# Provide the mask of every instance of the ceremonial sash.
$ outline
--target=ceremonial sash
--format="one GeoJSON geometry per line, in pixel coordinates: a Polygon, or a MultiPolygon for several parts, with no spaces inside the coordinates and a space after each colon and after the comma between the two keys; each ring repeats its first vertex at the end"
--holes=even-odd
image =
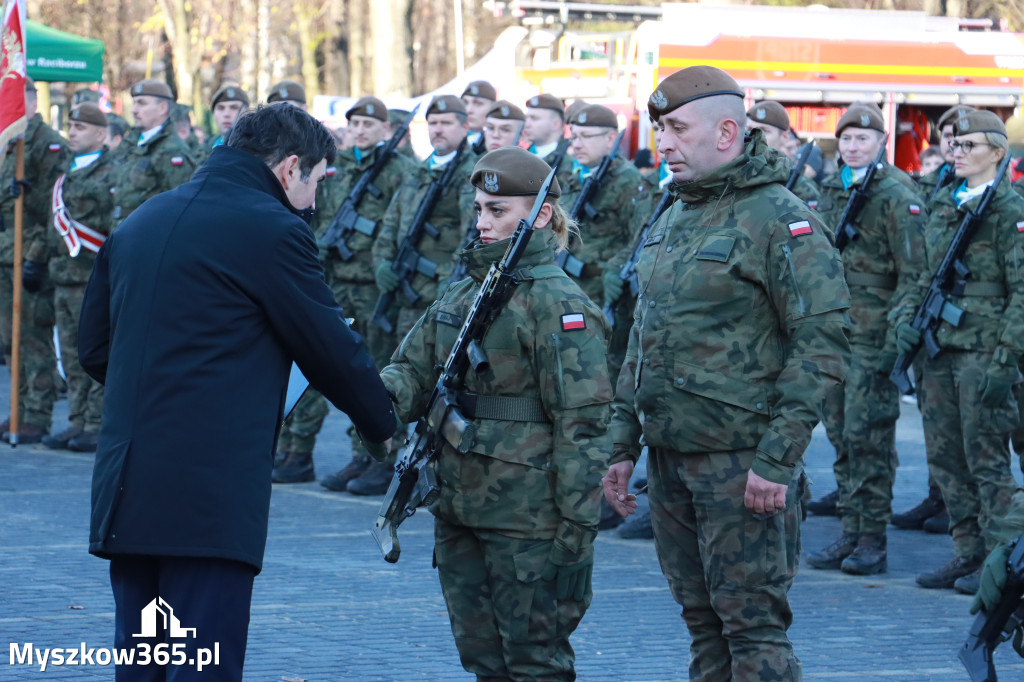
{"type": "Polygon", "coordinates": [[[73,219],[67,211],[62,195],[66,174],[62,174],[55,183],[52,196],[53,225],[62,238],[67,247],[71,257],[77,257],[83,247],[92,252],[98,252],[106,239],[106,236],[73,219]]]}

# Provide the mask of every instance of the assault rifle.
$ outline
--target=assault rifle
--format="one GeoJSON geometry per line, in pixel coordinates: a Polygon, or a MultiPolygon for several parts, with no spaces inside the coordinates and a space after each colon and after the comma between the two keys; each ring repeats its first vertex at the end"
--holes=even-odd
{"type": "MultiPolygon", "coordinates": [[[[949,296],[963,293],[954,277],[966,282],[972,274],[962,260],[984,217],[985,213],[1005,175],[1009,161],[1009,155],[1001,165],[993,182],[984,191],[975,209],[968,210],[953,236],[947,251],[933,277],[927,291],[910,324],[921,334],[923,344],[932,359],[942,352],[935,333],[943,320],[958,328],[963,320],[964,311],[949,301],[949,296]]],[[[907,372],[922,345],[920,342],[908,351],[898,356],[890,377],[902,393],[909,394],[913,389],[907,372]]]]}
{"type": "MultiPolygon", "coordinates": [[[[1024,535],[1013,544],[1007,564],[1007,578],[1000,600],[991,613],[982,610],[974,620],[967,639],[958,656],[965,667],[972,682],[997,682],[997,676],[993,659],[994,650],[1001,643],[1009,639],[1014,633],[1024,626],[1024,603],[1021,598],[1024,594],[1024,535]]],[[[1016,640],[1014,646],[1019,647],[1016,640]]]]}
{"type": "Polygon", "coordinates": [[[952,164],[947,163],[943,165],[937,180],[937,183],[928,197],[928,202],[929,204],[939,196],[939,192],[953,179],[955,170],[952,164]]]}
{"type": "Polygon", "coordinates": [[[408,131],[410,124],[421,105],[417,105],[403,123],[379,152],[373,165],[362,174],[347,196],[328,228],[322,240],[322,244],[337,251],[343,261],[350,261],[353,255],[347,244],[347,239],[355,232],[359,232],[369,237],[373,237],[377,223],[359,214],[358,209],[360,203],[368,192],[378,199],[383,193],[374,183],[394,153],[399,143],[408,131]]]}
{"type": "Polygon", "coordinates": [[[552,169],[539,191],[528,219],[520,221],[502,258],[492,265],[476,296],[427,403],[424,417],[417,421],[414,444],[404,450],[395,467],[395,473],[383,500],[372,533],[386,561],[394,564],[399,559],[400,549],[397,533],[397,527],[419,507],[433,505],[441,491],[432,464],[447,444],[464,454],[472,447],[476,432],[474,424],[462,414],[458,403],[459,391],[464,387],[466,373],[471,368],[478,373],[487,371],[490,365],[481,344],[491,324],[514,293],[517,281],[513,274],[534,231],[533,226],[542,208],[555,175],[552,169]]]}
{"type": "MultiPolygon", "coordinates": [[[[598,217],[598,213],[591,203],[604,179],[612,163],[616,157],[625,131],[621,131],[617,137],[610,151],[602,160],[598,168],[587,177],[569,213],[571,221],[578,223],[583,215],[592,220],[598,217]]],[[[566,249],[555,254],[555,264],[562,268],[569,274],[576,277],[580,277],[585,266],[585,262],[570,254],[566,249]]]]}
{"type": "Polygon", "coordinates": [[[876,159],[869,165],[866,173],[860,184],[854,186],[835,231],[835,246],[841,253],[848,242],[857,239],[859,235],[853,224],[867,200],[868,196],[867,192],[874,178],[876,171],[882,169],[888,135],[884,136],[876,159]]]}
{"type": "Polygon", "coordinates": [[[806,164],[809,159],[814,147],[814,141],[805,144],[797,154],[787,182],[785,186],[787,190],[792,190],[801,175],[806,164]]]}
{"type": "MultiPolygon", "coordinates": [[[[417,249],[424,232],[436,240],[440,235],[440,231],[429,223],[429,218],[444,192],[451,183],[463,157],[467,144],[467,138],[461,141],[454,158],[449,161],[441,175],[432,181],[418,206],[408,231],[390,268],[399,276],[400,288],[410,304],[416,303],[420,298],[410,283],[418,272],[432,279],[436,277],[438,264],[422,256],[417,249]]],[[[389,334],[393,331],[393,326],[386,316],[395,298],[395,291],[380,294],[372,315],[372,321],[389,334]]]]}
{"type": "Polygon", "coordinates": [[[625,284],[623,294],[615,301],[605,301],[603,311],[610,324],[614,327],[614,304],[626,297],[627,290],[630,299],[636,299],[640,292],[636,267],[642,253],[650,232],[657,220],[669,207],[673,200],[672,193],[665,189],[661,199],[654,211],[637,236],[628,260],[622,266],[619,273],[619,277],[625,284]]]}

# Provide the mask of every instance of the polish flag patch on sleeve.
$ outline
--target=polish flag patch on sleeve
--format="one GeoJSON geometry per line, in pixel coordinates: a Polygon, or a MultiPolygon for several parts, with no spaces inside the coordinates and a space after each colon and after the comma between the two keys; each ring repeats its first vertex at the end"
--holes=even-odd
{"type": "Polygon", "coordinates": [[[56,144],[50,144],[48,147],[48,151],[53,152],[58,152],[62,149],[62,145],[58,143],[54,143],[56,144]]]}
{"type": "Polygon", "coordinates": [[[1018,232],[1024,232],[1024,221],[1021,221],[1016,223],[1016,228],[1018,232]]]}
{"type": "Polygon", "coordinates": [[[808,207],[812,209],[813,210],[817,210],[820,203],[816,200],[811,200],[806,203],[808,203],[808,207]]]}
{"type": "Polygon", "coordinates": [[[335,166],[331,166],[326,168],[325,173],[326,177],[333,177],[336,173],[337,170],[335,166]]]}
{"type": "Polygon", "coordinates": [[[911,204],[909,207],[909,213],[912,215],[919,215],[921,211],[920,206],[915,204],[911,204]]]}
{"type": "Polygon", "coordinates": [[[561,320],[563,331],[567,331],[581,329],[585,329],[586,325],[584,315],[581,313],[562,314],[561,320]]]}
{"type": "Polygon", "coordinates": [[[176,156],[171,158],[171,164],[175,166],[179,166],[183,165],[184,161],[183,157],[179,156],[176,156]]]}
{"type": "Polygon", "coordinates": [[[798,236],[808,234],[812,232],[812,229],[809,221],[800,221],[788,224],[788,226],[792,236],[798,236]]]}

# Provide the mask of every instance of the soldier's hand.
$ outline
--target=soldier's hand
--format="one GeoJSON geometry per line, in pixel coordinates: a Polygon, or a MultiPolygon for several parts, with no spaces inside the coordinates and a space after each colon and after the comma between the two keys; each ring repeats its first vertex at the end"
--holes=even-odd
{"type": "Polygon", "coordinates": [[[25,290],[30,293],[38,293],[44,286],[47,274],[48,264],[44,262],[25,261],[22,270],[22,285],[25,290]]]}
{"type": "Polygon", "coordinates": [[[391,268],[391,264],[385,261],[380,263],[377,267],[374,275],[377,287],[381,292],[386,294],[394,291],[400,285],[400,279],[397,273],[391,268]]]}
{"type": "Polygon", "coordinates": [[[634,513],[637,509],[636,496],[628,492],[629,482],[634,469],[634,463],[629,460],[612,465],[607,473],[602,479],[602,484],[605,497],[611,507],[619,514],[624,517],[634,513]]]}
{"type": "Polygon", "coordinates": [[[755,514],[766,514],[770,515],[785,509],[786,503],[787,485],[770,482],[750,470],[748,476],[744,500],[745,507],[755,514]]]}
{"type": "Polygon", "coordinates": [[[972,615],[977,614],[982,609],[990,613],[1000,601],[1007,577],[1007,563],[1011,548],[1006,544],[998,546],[989,554],[984,563],[979,580],[979,589],[975,596],[970,609],[972,615]]]}
{"type": "Polygon", "coordinates": [[[553,542],[549,556],[541,577],[546,581],[557,580],[557,596],[559,600],[571,599],[582,602],[591,590],[591,582],[593,566],[593,539],[585,543],[579,552],[571,552],[557,541],[553,542]]]}
{"type": "Polygon", "coordinates": [[[981,394],[981,402],[984,407],[991,408],[998,408],[1006,405],[1012,389],[1012,382],[997,378],[989,374],[985,374],[982,379],[980,388],[981,394]]]}
{"type": "Polygon", "coordinates": [[[902,322],[896,326],[896,345],[898,350],[902,353],[908,353],[921,342],[921,332],[913,327],[910,323],[902,322]]]}
{"type": "Polygon", "coordinates": [[[23,192],[27,194],[31,191],[32,186],[30,182],[24,179],[20,180],[12,179],[10,187],[10,197],[17,199],[23,192]]]}
{"type": "Polygon", "coordinates": [[[607,303],[612,303],[618,300],[622,294],[624,289],[624,284],[618,273],[612,270],[608,270],[602,276],[604,300],[607,303]]]}

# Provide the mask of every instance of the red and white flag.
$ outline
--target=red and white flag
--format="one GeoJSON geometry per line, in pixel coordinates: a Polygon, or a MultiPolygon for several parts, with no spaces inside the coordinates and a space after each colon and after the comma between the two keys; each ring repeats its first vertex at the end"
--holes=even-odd
{"type": "Polygon", "coordinates": [[[3,10],[3,22],[0,28],[0,149],[5,149],[8,143],[26,130],[25,76],[26,72],[25,33],[26,19],[25,0],[8,0],[3,10]]]}

